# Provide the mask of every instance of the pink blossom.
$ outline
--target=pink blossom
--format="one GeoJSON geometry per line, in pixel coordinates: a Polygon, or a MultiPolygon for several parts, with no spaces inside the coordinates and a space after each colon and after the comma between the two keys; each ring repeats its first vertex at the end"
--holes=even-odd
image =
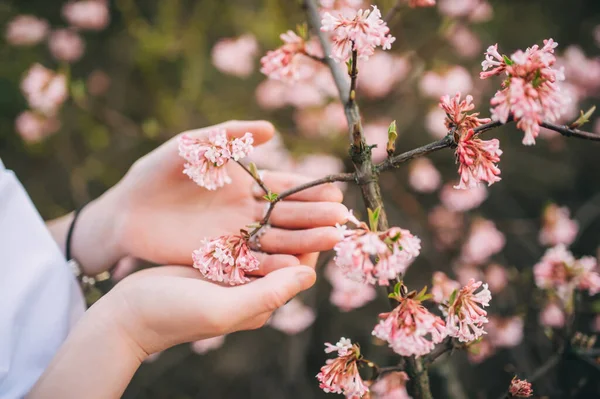
{"type": "Polygon", "coordinates": [[[332,284],[332,289],[330,297],[330,302],[344,312],[359,308],[375,299],[377,295],[376,289],[372,285],[355,281],[345,276],[344,272],[332,262],[327,265],[325,273],[328,280],[332,284]]]}
{"type": "Polygon", "coordinates": [[[541,49],[536,44],[524,52],[520,50],[514,53],[510,58],[500,55],[497,49],[497,45],[489,47],[485,55],[485,59],[482,63],[483,71],[480,75],[482,79],[497,75],[504,75],[508,77],[502,82],[502,90],[498,91],[491,101],[492,109],[492,120],[506,123],[511,114],[517,122],[517,127],[525,132],[523,144],[528,145],[534,144],[540,129],[539,124],[544,120],[552,122],[557,120],[562,114],[566,104],[570,101],[560,91],[558,83],[564,79],[563,70],[553,68],[556,61],[554,50],[557,45],[552,39],[544,40],[544,45],[541,49]]]}
{"type": "Polygon", "coordinates": [[[239,285],[250,281],[245,274],[259,269],[259,261],[251,252],[248,246],[247,238],[237,235],[230,236],[222,236],[218,238],[210,240],[206,239],[202,242],[202,247],[194,251],[192,255],[194,264],[193,266],[199,270],[205,278],[214,281],[232,285],[239,285]]]}
{"type": "Polygon", "coordinates": [[[191,343],[191,350],[197,354],[202,355],[206,353],[217,349],[223,346],[225,339],[225,335],[220,335],[222,336],[217,336],[201,340],[195,341],[191,343]]]}
{"type": "Polygon", "coordinates": [[[460,183],[454,187],[457,189],[470,189],[476,187],[482,182],[487,182],[488,186],[501,180],[499,176],[501,172],[496,164],[500,161],[500,157],[503,151],[499,149],[499,140],[495,139],[487,140],[482,140],[475,136],[474,130],[470,129],[467,133],[460,136],[455,154],[459,167],[458,171],[460,176],[460,183]]]}
{"type": "Polygon", "coordinates": [[[489,3],[485,0],[440,0],[439,7],[439,11],[444,15],[455,18],[465,17],[478,22],[485,22],[491,18],[493,11],[489,3]]]}
{"type": "Polygon", "coordinates": [[[426,158],[419,158],[412,162],[409,167],[409,174],[408,178],[409,184],[415,191],[422,193],[433,193],[441,184],[441,175],[430,160],[426,158]]]}
{"type": "Polygon", "coordinates": [[[456,275],[458,281],[461,285],[465,285],[469,284],[469,281],[472,280],[478,281],[484,278],[484,276],[480,268],[472,265],[460,265],[455,267],[454,271],[456,275]]]}
{"type": "Polygon", "coordinates": [[[541,325],[549,327],[558,328],[562,328],[565,324],[566,318],[564,312],[558,304],[554,302],[549,302],[539,314],[539,320],[541,325]]]}
{"type": "Polygon", "coordinates": [[[260,83],[256,90],[256,96],[258,103],[262,108],[270,110],[277,109],[290,105],[301,109],[311,107],[321,106],[327,100],[327,92],[326,88],[319,86],[314,80],[306,79],[290,82],[284,82],[277,80],[269,79],[260,83]]]}
{"type": "Polygon", "coordinates": [[[461,253],[461,259],[465,262],[477,265],[483,263],[493,255],[500,252],[504,248],[505,242],[505,235],[498,230],[493,222],[482,218],[476,218],[472,224],[469,235],[463,246],[461,253]]]}
{"type": "Polygon", "coordinates": [[[253,140],[251,133],[246,133],[242,138],[228,139],[226,131],[223,129],[209,131],[208,137],[196,138],[190,136],[186,134],[182,135],[179,140],[179,155],[184,158],[187,162],[184,166],[183,173],[187,175],[196,183],[200,186],[210,190],[214,190],[232,182],[228,175],[225,167],[230,160],[238,161],[251,153],[253,140]]]}
{"type": "Polygon", "coordinates": [[[448,303],[448,307],[445,311],[446,319],[446,327],[447,335],[456,338],[461,342],[470,342],[476,340],[484,334],[483,324],[488,323],[487,312],[482,308],[488,306],[491,299],[491,294],[488,288],[487,284],[471,279],[467,285],[459,290],[453,301],[448,303]],[[474,292],[482,286],[484,287],[476,294],[474,292]]]}
{"type": "Polygon", "coordinates": [[[404,372],[393,372],[385,375],[376,381],[371,388],[371,392],[376,395],[376,399],[411,399],[406,388],[406,383],[409,379],[407,374],[404,372]]]}
{"type": "MultiPolygon", "coordinates": [[[[600,89],[600,58],[588,58],[579,46],[571,45],[564,51],[563,56],[557,59],[557,64],[565,68],[565,75],[569,76],[569,83],[573,85],[577,89],[574,98],[582,98],[597,94],[600,89]]],[[[564,92],[564,83],[560,88],[564,92]]]]}
{"type": "Polygon", "coordinates": [[[275,329],[290,335],[295,335],[305,330],[315,322],[316,315],[312,308],[305,305],[298,299],[294,298],[276,311],[269,320],[269,325],[275,329]]]}
{"type": "Polygon", "coordinates": [[[488,330],[489,338],[493,346],[501,348],[508,348],[517,346],[523,341],[523,333],[524,321],[522,317],[518,316],[503,318],[496,316],[491,316],[488,325],[488,330]]]}
{"type": "Polygon", "coordinates": [[[111,84],[111,80],[109,76],[103,71],[99,69],[96,69],[89,74],[86,81],[86,86],[90,94],[94,96],[101,96],[107,92],[111,84]]]}
{"type": "Polygon", "coordinates": [[[463,24],[457,23],[448,30],[446,34],[446,38],[460,56],[467,58],[472,58],[476,56],[480,53],[482,46],[481,40],[479,38],[474,32],[463,24]]]}
{"type": "Polygon", "coordinates": [[[410,64],[407,58],[394,55],[387,52],[376,52],[368,61],[360,65],[360,77],[357,89],[367,97],[372,98],[379,98],[384,97],[392,91],[397,83],[405,79],[410,70],[410,64]]]}
{"type": "Polygon", "coordinates": [[[374,162],[381,162],[388,156],[386,147],[388,140],[388,128],[392,121],[388,119],[380,119],[364,125],[363,130],[368,145],[376,145],[376,147],[372,148],[372,158],[374,162]]]}
{"type": "Polygon", "coordinates": [[[350,229],[340,225],[339,230],[344,237],[334,248],[336,254],[334,261],[349,277],[361,282],[365,282],[371,284],[388,285],[390,280],[394,279],[400,274],[404,273],[413,260],[420,254],[420,239],[412,234],[407,230],[397,227],[393,227],[383,232],[372,232],[366,224],[358,221],[350,212],[348,220],[358,228],[350,229]]]}
{"type": "Polygon", "coordinates": [[[31,46],[40,43],[46,36],[49,29],[49,25],[47,21],[31,15],[19,15],[10,21],[7,25],[5,38],[8,44],[15,46],[31,46]]]}
{"type": "Polygon", "coordinates": [[[355,14],[350,17],[342,15],[334,16],[327,11],[323,15],[321,31],[326,32],[331,32],[333,43],[333,54],[329,55],[337,62],[345,62],[350,59],[352,51],[356,51],[359,58],[366,59],[373,55],[376,47],[381,46],[383,50],[390,49],[395,38],[389,34],[389,29],[386,24],[381,18],[381,14],[379,10],[376,6],[372,6],[372,10],[358,10],[355,14]]]}
{"type": "Polygon", "coordinates": [[[54,116],[60,107],[68,97],[67,80],[64,74],[55,72],[46,68],[39,64],[34,64],[27,72],[21,84],[21,89],[31,108],[48,116],[54,116]]]}
{"type": "Polygon", "coordinates": [[[432,280],[432,286],[431,293],[433,301],[437,303],[442,303],[448,300],[453,292],[461,288],[460,284],[457,281],[450,279],[445,273],[437,271],[439,272],[434,272],[432,280]]]}
{"type": "Polygon", "coordinates": [[[369,391],[361,377],[358,370],[358,362],[361,358],[360,350],[357,344],[353,345],[350,340],[342,337],[336,345],[326,343],[325,353],[337,352],[337,357],[334,359],[328,359],[325,366],[323,366],[317,376],[321,388],[327,393],[337,393],[346,395],[347,397],[356,396],[361,397],[369,391]]]}
{"type": "MultiPolygon", "coordinates": [[[[306,155],[299,159],[293,166],[293,171],[298,174],[315,178],[321,178],[331,174],[341,173],[344,169],[344,163],[340,158],[327,154],[309,154],[311,155],[306,155]]],[[[343,184],[341,187],[345,187],[343,184]]]]}
{"type": "Polygon", "coordinates": [[[322,16],[326,12],[331,12],[336,11],[341,13],[345,15],[351,15],[365,3],[365,0],[319,0],[320,6],[321,6],[320,11],[322,16]]]}
{"type": "Polygon", "coordinates": [[[512,380],[509,388],[509,392],[511,396],[515,397],[519,397],[523,398],[530,397],[534,394],[530,383],[525,380],[516,379],[516,375],[512,380]]]}
{"type": "Polygon", "coordinates": [[[458,92],[452,97],[445,95],[440,98],[439,106],[446,114],[445,124],[447,129],[449,130],[456,127],[461,133],[470,129],[473,129],[481,125],[492,121],[488,118],[478,118],[479,113],[467,113],[474,109],[473,98],[471,95],[467,95],[464,100],[461,101],[461,93],[458,92]]]}
{"type": "Polygon", "coordinates": [[[423,95],[427,97],[439,99],[442,96],[448,93],[469,92],[473,89],[473,82],[470,73],[464,67],[456,65],[438,72],[430,71],[425,72],[422,77],[420,83],[420,90],[423,95]]]}
{"type": "Polygon", "coordinates": [[[425,118],[425,126],[428,132],[435,138],[440,139],[444,137],[448,134],[448,130],[445,125],[445,120],[446,116],[445,112],[438,107],[437,107],[430,110],[427,114],[425,118]]]}
{"type": "Polygon", "coordinates": [[[436,5],[436,1],[434,0],[408,0],[409,4],[409,6],[413,8],[420,7],[432,7],[436,5]]]}
{"type": "Polygon", "coordinates": [[[254,36],[250,34],[246,34],[236,38],[225,38],[218,41],[214,46],[211,53],[213,65],[222,72],[240,77],[248,77],[254,70],[254,60],[258,51],[258,44],[254,36]]]}
{"type": "Polygon", "coordinates": [[[450,210],[458,212],[464,212],[476,208],[486,200],[488,195],[486,187],[487,186],[481,185],[468,189],[464,190],[455,189],[455,184],[451,183],[444,185],[440,193],[440,199],[443,205],[450,210]]]}
{"type": "Polygon", "coordinates": [[[296,110],[294,114],[294,121],[304,137],[324,137],[337,136],[342,133],[346,134],[347,128],[347,123],[343,106],[340,102],[333,102],[324,107],[314,108],[305,108],[296,110]]]}
{"type": "Polygon", "coordinates": [[[102,30],[108,25],[110,16],[109,15],[108,6],[106,0],[83,0],[79,1],[71,1],[64,4],[62,10],[62,14],[66,21],[75,27],[88,30],[102,30]]]}
{"type": "Polygon", "coordinates": [[[52,56],[57,60],[72,63],[78,61],[83,55],[85,47],[85,43],[79,34],[73,30],[69,29],[60,29],[52,32],[49,37],[48,44],[52,56]]]}
{"type": "Polygon", "coordinates": [[[489,265],[486,269],[485,274],[485,281],[487,281],[491,294],[496,294],[504,290],[508,283],[508,277],[507,273],[506,268],[498,264],[493,264],[489,265]]]}
{"type": "MultiPolygon", "coordinates": [[[[261,72],[272,79],[281,80],[299,80],[302,74],[303,61],[307,61],[307,48],[305,40],[290,30],[285,33],[281,34],[280,37],[284,44],[277,49],[269,52],[261,58],[261,72]]],[[[309,71],[305,71],[307,74],[309,71]]]]}
{"type": "Polygon", "coordinates": [[[17,132],[26,143],[36,143],[41,141],[46,137],[57,131],[60,127],[60,122],[56,119],[52,117],[46,117],[31,111],[25,111],[18,115],[15,121],[15,128],[17,132]]]}
{"type": "Polygon", "coordinates": [[[571,245],[576,238],[579,228],[578,224],[576,221],[569,218],[570,212],[567,207],[559,207],[555,204],[550,204],[545,207],[542,218],[543,224],[539,234],[539,240],[542,245],[553,246],[560,244],[571,245]]]}
{"type": "Polygon", "coordinates": [[[458,212],[452,211],[441,205],[434,208],[430,213],[428,217],[428,221],[433,231],[436,248],[441,249],[447,249],[454,246],[462,236],[462,232],[464,225],[464,219],[462,214],[458,212]]]}
{"type": "Polygon", "coordinates": [[[380,320],[373,330],[373,335],[380,339],[388,342],[393,351],[402,356],[413,356],[420,357],[432,351],[436,343],[442,342],[447,333],[445,323],[441,318],[429,312],[418,300],[406,297],[407,298],[397,298],[400,304],[391,312],[380,314],[380,320]]]}
{"type": "Polygon", "coordinates": [[[495,349],[488,339],[484,338],[478,341],[473,342],[468,345],[467,350],[468,358],[471,363],[478,364],[482,362],[486,359],[490,357],[495,353],[495,349]]]}
{"type": "Polygon", "coordinates": [[[284,171],[292,171],[294,167],[294,161],[288,150],[287,150],[279,133],[276,133],[272,139],[260,145],[256,146],[252,152],[248,157],[248,162],[254,162],[258,168],[264,169],[284,171]]]}
{"type": "Polygon", "coordinates": [[[475,7],[472,11],[469,16],[469,20],[474,23],[487,22],[493,18],[493,9],[491,5],[485,0],[479,1],[479,5],[475,7]]]}

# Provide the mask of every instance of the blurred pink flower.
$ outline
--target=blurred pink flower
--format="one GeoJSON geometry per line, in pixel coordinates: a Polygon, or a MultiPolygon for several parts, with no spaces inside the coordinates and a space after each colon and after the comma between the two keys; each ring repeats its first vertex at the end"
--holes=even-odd
{"type": "Polygon", "coordinates": [[[440,139],[444,137],[448,134],[448,130],[445,125],[446,114],[443,110],[438,107],[434,107],[427,114],[425,118],[425,126],[428,132],[435,138],[440,139]]]}
{"type": "Polygon", "coordinates": [[[217,349],[223,346],[225,339],[225,335],[220,335],[222,336],[217,336],[201,340],[195,341],[190,344],[192,351],[197,354],[202,355],[206,353],[217,349]]]}
{"type": "Polygon", "coordinates": [[[485,271],[485,280],[488,284],[490,290],[492,294],[496,294],[502,291],[507,286],[508,282],[508,275],[505,267],[495,263],[488,266],[485,271]]]}
{"type": "Polygon", "coordinates": [[[341,133],[345,133],[347,129],[347,122],[342,104],[338,102],[333,102],[324,107],[312,108],[307,108],[297,109],[294,113],[294,118],[295,122],[304,137],[321,137],[336,136],[341,133]]]}
{"type": "Polygon", "coordinates": [[[363,0],[318,0],[321,7],[321,11],[328,11],[350,9],[357,9],[363,5],[365,1],[363,0]]]}
{"type": "Polygon", "coordinates": [[[106,93],[110,87],[111,81],[110,77],[103,71],[99,69],[96,69],[89,74],[86,81],[86,85],[89,93],[94,96],[100,96],[106,93]]]}
{"type": "Polygon", "coordinates": [[[60,127],[60,122],[56,119],[52,117],[49,118],[31,111],[25,111],[18,115],[15,121],[15,128],[17,132],[26,143],[35,143],[41,141],[49,135],[56,132],[60,127]]]}
{"type": "Polygon", "coordinates": [[[591,327],[592,331],[596,333],[600,333],[600,315],[596,315],[593,320],[592,323],[591,327]]]}
{"type": "Polygon", "coordinates": [[[373,330],[373,335],[380,339],[388,342],[393,351],[402,356],[413,356],[420,357],[432,351],[435,345],[443,340],[447,334],[444,322],[441,318],[429,312],[417,299],[408,298],[398,298],[399,304],[391,312],[379,314],[380,321],[373,330]]]}
{"type": "Polygon", "coordinates": [[[525,380],[516,379],[516,375],[512,380],[509,388],[509,392],[512,397],[525,398],[533,396],[533,390],[531,384],[525,380]]]}
{"type": "Polygon", "coordinates": [[[349,277],[361,282],[366,282],[370,284],[389,285],[389,280],[395,279],[398,275],[404,273],[420,252],[420,239],[412,234],[407,230],[397,227],[393,227],[383,232],[372,232],[365,223],[358,220],[349,212],[348,218],[350,223],[354,224],[356,228],[350,230],[345,226],[337,226],[343,239],[335,245],[334,250],[336,254],[334,261],[349,277]]]}
{"type": "Polygon", "coordinates": [[[393,120],[387,119],[380,119],[370,123],[366,123],[363,127],[363,131],[368,145],[375,145],[378,147],[372,148],[372,153],[373,161],[377,163],[382,161],[388,157],[386,147],[388,139],[388,128],[393,120]]]}
{"type": "Polygon", "coordinates": [[[406,383],[409,379],[407,374],[404,372],[393,372],[385,375],[377,380],[371,387],[371,391],[377,399],[411,399],[406,388],[406,383]]]}
{"type": "Polygon", "coordinates": [[[292,83],[269,79],[260,83],[256,90],[256,96],[258,104],[263,108],[269,110],[278,109],[290,105],[301,108],[320,106],[326,101],[326,94],[324,89],[318,86],[309,80],[305,80],[292,83]]]}
{"type": "Polygon", "coordinates": [[[359,63],[360,73],[360,77],[358,85],[358,90],[368,97],[373,98],[380,98],[385,96],[393,90],[396,84],[406,78],[410,70],[410,63],[406,58],[385,52],[377,52],[366,62],[359,63]]]}
{"type": "Polygon", "coordinates": [[[369,391],[359,373],[358,366],[358,360],[362,357],[358,345],[353,345],[350,340],[342,337],[336,345],[326,343],[325,353],[337,352],[335,359],[328,359],[325,366],[321,367],[320,371],[316,377],[320,383],[319,387],[327,393],[336,393],[343,394],[348,397],[356,396],[360,398],[369,391]]]}
{"type": "Polygon", "coordinates": [[[111,277],[113,281],[119,281],[136,271],[136,269],[140,266],[140,262],[137,258],[130,256],[126,256],[118,261],[114,268],[112,269],[111,273],[111,277]]]}
{"type": "Polygon", "coordinates": [[[418,158],[409,164],[409,173],[408,177],[409,185],[416,191],[422,193],[431,193],[438,189],[441,184],[441,175],[430,160],[426,158],[418,158]]]}
{"type": "Polygon", "coordinates": [[[576,86],[576,98],[581,98],[597,94],[600,90],[600,58],[588,58],[580,47],[575,45],[567,47],[562,56],[557,58],[557,65],[565,68],[565,74],[569,79],[569,84],[576,86]]]}
{"type": "Polygon", "coordinates": [[[432,287],[431,292],[432,298],[436,303],[440,304],[449,299],[451,295],[455,290],[458,291],[461,287],[460,283],[456,281],[449,278],[445,273],[439,271],[433,273],[432,282],[432,287]]]}
{"type": "Polygon", "coordinates": [[[564,313],[562,309],[558,304],[554,302],[549,302],[542,310],[539,315],[539,320],[541,325],[549,327],[558,328],[562,328],[565,324],[566,318],[564,313]]]}
{"type": "Polygon", "coordinates": [[[598,25],[594,28],[593,33],[593,35],[597,46],[600,47],[600,25],[598,25]]]}
{"type": "Polygon", "coordinates": [[[430,213],[428,217],[428,222],[433,232],[436,248],[440,250],[448,249],[453,247],[463,235],[464,219],[463,215],[461,213],[449,210],[442,205],[437,205],[430,213]]]}
{"type": "Polygon", "coordinates": [[[473,86],[473,82],[470,74],[464,67],[456,65],[440,72],[429,71],[425,72],[421,78],[420,85],[420,91],[424,96],[439,99],[440,97],[449,93],[466,92],[471,92],[473,86]]]}
{"type": "Polygon", "coordinates": [[[467,18],[474,22],[484,22],[490,20],[493,14],[493,10],[490,5],[486,0],[440,0],[438,10],[444,15],[455,18],[467,18]]]}
{"type": "Polygon", "coordinates": [[[344,312],[347,312],[361,307],[375,299],[377,295],[375,287],[369,284],[355,281],[345,276],[344,272],[331,261],[325,270],[325,274],[332,287],[330,298],[330,302],[344,312]]]}
{"type": "Polygon", "coordinates": [[[107,0],[82,0],[80,1],[70,1],[64,4],[62,10],[63,16],[68,23],[78,28],[88,30],[102,30],[108,25],[110,16],[109,15],[107,0]]]}
{"type": "Polygon", "coordinates": [[[83,56],[85,48],[85,44],[81,36],[73,30],[69,29],[60,29],[52,32],[49,37],[48,44],[51,53],[54,58],[59,61],[64,61],[70,63],[76,62],[83,56]]]}
{"type": "Polygon", "coordinates": [[[32,15],[19,15],[11,20],[7,25],[5,37],[8,44],[15,46],[30,46],[40,43],[47,35],[49,28],[48,22],[32,15]]]}
{"type": "Polygon", "coordinates": [[[493,120],[505,123],[512,114],[517,122],[517,127],[525,132],[523,140],[523,145],[533,145],[540,129],[539,124],[544,120],[553,122],[560,118],[566,105],[571,100],[565,97],[557,83],[564,80],[564,70],[554,68],[556,61],[554,50],[558,44],[551,39],[544,40],[544,46],[540,49],[538,45],[528,48],[524,52],[520,50],[512,54],[510,58],[499,53],[496,45],[489,47],[485,54],[485,59],[482,63],[483,71],[479,74],[482,79],[497,75],[504,76],[502,87],[491,100],[493,120]]]}
{"type": "Polygon", "coordinates": [[[225,38],[218,41],[214,46],[211,53],[213,65],[222,72],[240,77],[248,77],[255,69],[254,61],[258,51],[258,44],[254,36],[250,34],[246,34],[236,38],[225,38]]]}
{"type": "Polygon", "coordinates": [[[256,164],[258,168],[271,170],[286,171],[288,172],[293,170],[294,166],[294,161],[289,152],[285,147],[280,134],[276,133],[272,139],[260,145],[255,147],[253,152],[248,156],[247,160],[256,164]]]}
{"type": "Polygon", "coordinates": [[[454,24],[446,33],[446,38],[460,56],[467,58],[472,58],[479,55],[482,47],[482,43],[478,36],[469,28],[462,24],[454,24]]]}
{"type": "Polygon", "coordinates": [[[299,300],[299,299],[295,298],[274,312],[269,321],[269,325],[273,328],[289,335],[295,335],[305,330],[315,322],[316,315],[313,309],[305,305],[299,300]]]}
{"type": "Polygon", "coordinates": [[[344,169],[344,165],[341,159],[329,154],[310,154],[302,157],[294,166],[294,172],[306,176],[317,178],[325,177],[330,174],[334,174],[342,172],[344,169]]]}
{"type": "Polygon", "coordinates": [[[228,236],[222,236],[212,240],[207,239],[203,240],[201,247],[192,253],[193,262],[193,266],[199,270],[205,278],[213,281],[231,285],[239,285],[244,284],[250,281],[246,274],[258,270],[259,266],[259,262],[255,255],[251,252],[246,238],[239,235],[232,235],[228,236]]]}
{"type": "Polygon", "coordinates": [[[447,183],[443,187],[440,193],[440,199],[443,205],[447,208],[454,211],[461,212],[467,211],[475,208],[482,204],[486,200],[488,195],[486,186],[482,185],[465,190],[454,189],[455,184],[447,183]]]}
{"type": "Polygon", "coordinates": [[[470,279],[468,283],[458,291],[453,302],[448,303],[448,308],[443,307],[446,318],[446,330],[448,336],[456,338],[461,342],[470,342],[476,340],[485,333],[483,326],[488,322],[487,313],[483,308],[488,306],[492,297],[487,285],[473,279],[470,279]],[[475,293],[481,286],[482,288],[479,292],[475,293]]]}
{"type": "Polygon", "coordinates": [[[477,281],[483,279],[483,274],[480,268],[470,265],[461,265],[458,267],[456,267],[454,271],[460,284],[464,286],[468,284],[470,280],[475,280],[477,281]]]}
{"type": "Polygon", "coordinates": [[[504,234],[500,232],[492,221],[481,218],[478,218],[473,221],[468,237],[461,250],[461,261],[475,265],[481,264],[487,260],[493,255],[500,252],[504,248],[505,242],[504,234]]]}
{"type": "Polygon", "coordinates": [[[503,348],[514,347],[520,344],[523,338],[523,333],[524,321],[522,317],[516,316],[502,318],[498,316],[490,316],[487,329],[490,341],[493,346],[503,348]]]}
{"type": "Polygon", "coordinates": [[[432,7],[436,5],[436,1],[434,0],[408,0],[409,6],[413,8],[420,7],[432,7]]]}
{"type": "Polygon", "coordinates": [[[345,62],[350,59],[352,51],[357,51],[359,59],[367,59],[373,55],[376,47],[381,46],[383,50],[387,50],[391,48],[391,44],[395,41],[395,37],[390,35],[388,26],[381,18],[381,14],[379,10],[376,6],[372,6],[373,9],[359,10],[353,15],[344,15],[340,14],[335,16],[328,12],[323,13],[321,24],[321,31],[326,32],[330,32],[332,36],[333,46],[331,57],[337,62],[345,62]]]}
{"type": "Polygon", "coordinates": [[[27,72],[21,83],[21,89],[31,108],[48,116],[54,116],[60,107],[68,97],[67,80],[65,74],[57,73],[38,64],[34,64],[27,72]]]}
{"type": "Polygon", "coordinates": [[[569,245],[573,243],[577,235],[579,228],[578,224],[576,221],[569,218],[570,212],[567,207],[559,207],[555,204],[550,204],[545,207],[542,218],[542,228],[539,234],[539,240],[542,245],[549,246],[553,246],[561,244],[569,245]]]}

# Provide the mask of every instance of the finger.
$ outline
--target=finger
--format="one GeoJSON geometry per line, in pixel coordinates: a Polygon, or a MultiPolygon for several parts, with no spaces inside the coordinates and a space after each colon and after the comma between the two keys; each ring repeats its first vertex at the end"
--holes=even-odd
{"type": "Polygon", "coordinates": [[[199,129],[190,130],[183,133],[195,138],[207,137],[209,132],[216,129],[226,129],[228,137],[233,138],[242,137],[247,132],[252,133],[254,140],[254,145],[259,145],[269,140],[273,137],[275,130],[273,126],[270,122],[262,120],[252,121],[243,121],[232,120],[223,123],[208,127],[199,129]]]}
{"type": "Polygon", "coordinates": [[[307,266],[295,266],[277,270],[263,277],[245,285],[232,288],[235,293],[232,297],[238,302],[240,306],[255,315],[273,311],[283,305],[299,293],[309,288],[315,283],[316,277],[315,271],[311,268],[307,266]]]}
{"type": "Polygon", "coordinates": [[[298,255],[297,258],[301,264],[309,266],[315,268],[320,254],[319,252],[314,252],[316,253],[309,253],[298,255]]]}
{"type": "MultiPolygon", "coordinates": [[[[285,191],[316,179],[300,175],[285,172],[267,171],[263,171],[263,180],[265,184],[272,192],[280,194],[285,191]]],[[[290,196],[286,199],[300,201],[317,201],[342,202],[343,198],[343,194],[339,188],[332,183],[327,183],[304,190],[290,196]]],[[[263,198],[264,192],[257,184],[253,188],[254,195],[258,198],[263,198]]]]}
{"type": "MultiPolygon", "coordinates": [[[[347,221],[348,209],[342,204],[334,202],[309,202],[287,201],[280,201],[274,208],[269,221],[271,225],[289,229],[305,229],[317,227],[334,226],[337,224],[343,224],[347,221]]],[[[260,211],[263,211],[261,203],[260,207],[260,211]]]]}
{"type": "Polygon", "coordinates": [[[303,230],[288,230],[276,228],[270,228],[259,239],[261,250],[268,253],[287,254],[299,254],[326,251],[332,249],[336,243],[340,241],[340,234],[336,228],[332,227],[318,227],[313,229],[303,230]]]}
{"type": "Polygon", "coordinates": [[[253,253],[259,261],[259,269],[249,273],[249,275],[256,276],[264,276],[276,270],[287,267],[300,265],[300,262],[298,258],[292,255],[280,254],[274,254],[258,253],[255,252],[253,253]]]}

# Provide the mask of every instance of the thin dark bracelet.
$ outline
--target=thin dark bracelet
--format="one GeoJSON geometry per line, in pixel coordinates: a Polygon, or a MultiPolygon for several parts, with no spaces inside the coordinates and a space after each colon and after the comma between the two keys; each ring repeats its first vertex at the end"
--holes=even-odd
{"type": "Polygon", "coordinates": [[[71,246],[73,233],[76,223],[77,220],[82,210],[85,207],[86,203],[75,210],[74,213],[73,220],[72,220],[67,233],[65,248],[65,256],[67,260],[71,260],[72,259],[71,254],[71,246]]]}

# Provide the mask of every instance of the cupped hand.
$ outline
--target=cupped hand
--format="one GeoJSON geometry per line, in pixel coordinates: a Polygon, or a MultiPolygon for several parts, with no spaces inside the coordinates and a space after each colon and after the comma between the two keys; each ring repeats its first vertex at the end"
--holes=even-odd
{"type": "MultiPolygon", "coordinates": [[[[264,194],[249,175],[237,164],[230,162],[227,166],[232,183],[214,191],[210,191],[198,186],[183,173],[184,160],[178,154],[178,137],[175,137],[137,161],[122,180],[105,195],[104,203],[117,210],[116,225],[112,239],[117,243],[120,256],[129,255],[157,263],[191,265],[191,252],[200,246],[203,239],[223,235],[238,234],[241,229],[262,219],[266,210],[267,202],[262,198],[264,194]]],[[[257,273],[261,275],[286,265],[300,264],[296,255],[312,253],[331,249],[339,239],[335,224],[344,222],[347,210],[341,203],[342,193],[334,184],[328,184],[302,191],[277,204],[270,220],[272,226],[260,238],[261,250],[267,253],[260,256],[261,268],[257,273]]],[[[274,127],[266,121],[231,121],[216,126],[184,132],[194,137],[206,136],[212,128],[225,128],[229,137],[242,137],[247,131],[253,134],[255,146],[268,141],[274,134],[274,127]]],[[[282,172],[266,171],[262,178],[272,192],[277,193],[309,181],[306,177],[282,172]]],[[[86,272],[93,274],[107,267],[99,262],[86,265],[86,272]]],[[[85,213],[80,217],[85,220],[85,213]]]]}

